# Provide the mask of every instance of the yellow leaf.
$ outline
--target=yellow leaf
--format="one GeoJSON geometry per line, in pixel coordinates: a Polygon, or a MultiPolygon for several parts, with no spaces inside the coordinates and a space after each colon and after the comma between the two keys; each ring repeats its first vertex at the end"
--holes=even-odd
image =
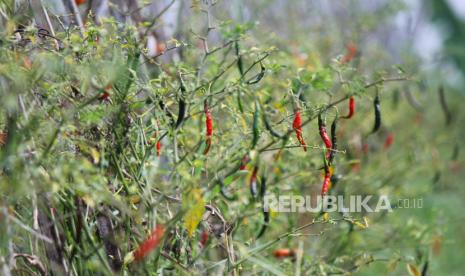
{"type": "Polygon", "coordinates": [[[279,213],[271,208],[269,208],[270,216],[272,218],[277,218],[279,213]]]}
{"type": "Polygon", "coordinates": [[[392,272],[395,271],[400,260],[399,258],[395,258],[395,259],[390,260],[387,266],[387,270],[388,272],[392,272]]]}
{"type": "Polygon", "coordinates": [[[417,268],[413,265],[411,264],[407,264],[407,269],[409,273],[409,275],[414,276],[419,276],[421,275],[417,268]]]}
{"type": "Polygon", "coordinates": [[[100,153],[94,148],[90,148],[90,153],[92,157],[93,161],[94,164],[98,164],[100,160],[100,153]]]}
{"type": "Polygon", "coordinates": [[[90,195],[86,194],[87,195],[82,196],[82,199],[86,204],[87,205],[93,208],[94,208],[96,204],[94,200],[90,195]]]}
{"type": "Polygon", "coordinates": [[[202,196],[200,189],[195,188],[190,191],[185,197],[184,201],[183,206],[187,211],[187,212],[184,218],[184,225],[187,230],[190,237],[192,237],[197,227],[200,222],[205,211],[205,202],[202,196]]]}
{"type": "Polygon", "coordinates": [[[323,215],[323,219],[325,222],[329,221],[330,218],[328,213],[324,213],[323,215]]]}
{"type": "Polygon", "coordinates": [[[134,260],[134,255],[132,251],[130,252],[129,253],[125,255],[124,260],[124,264],[129,264],[133,262],[134,260]]]}
{"type": "Polygon", "coordinates": [[[277,167],[274,167],[273,171],[275,175],[280,176],[281,174],[281,169],[277,167]]]}
{"type": "Polygon", "coordinates": [[[141,199],[142,198],[138,195],[132,195],[129,197],[129,201],[133,204],[137,204],[140,203],[141,199]]]}
{"type": "Polygon", "coordinates": [[[367,217],[365,216],[363,217],[366,228],[370,227],[369,226],[369,221],[367,217]]]}
{"type": "Polygon", "coordinates": [[[354,224],[363,229],[367,228],[365,227],[367,226],[357,221],[354,221],[354,224]]]}

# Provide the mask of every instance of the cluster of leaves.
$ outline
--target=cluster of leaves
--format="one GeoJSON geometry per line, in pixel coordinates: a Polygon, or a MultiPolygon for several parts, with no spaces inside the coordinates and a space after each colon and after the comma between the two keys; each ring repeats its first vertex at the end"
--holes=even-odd
{"type": "MultiPolygon", "coordinates": [[[[373,73],[359,55],[350,61],[342,63],[344,51],[327,63],[299,57],[260,43],[247,35],[251,26],[223,22],[217,32],[208,25],[204,35],[198,35],[181,42],[171,39],[158,57],[150,57],[134,26],[122,26],[110,19],[97,26],[88,24],[82,36],[77,29],[44,38],[34,26],[27,27],[15,40],[11,37],[13,30],[1,38],[0,61],[1,108],[0,126],[6,138],[0,153],[0,206],[5,212],[0,216],[1,256],[11,256],[15,252],[35,256],[56,272],[70,271],[76,273],[124,271],[152,273],[175,270],[191,273],[204,273],[212,271],[268,271],[279,275],[296,269],[310,273],[342,273],[358,270],[371,263],[388,261],[388,266],[394,270],[399,262],[417,265],[424,265],[431,245],[438,250],[442,233],[434,226],[421,224],[414,219],[406,224],[387,213],[367,214],[292,214],[272,213],[268,227],[259,240],[257,235],[263,225],[262,204],[250,195],[249,184],[254,168],[258,168],[258,184],[267,186],[268,193],[315,195],[321,190],[324,147],[319,136],[316,118],[321,114],[329,121],[339,112],[346,112],[347,98],[356,96],[357,112],[354,119],[340,122],[338,136],[340,152],[335,156],[332,194],[385,195],[406,197],[426,194],[428,188],[417,187],[419,183],[429,182],[430,166],[417,166],[429,162],[430,155],[418,151],[420,146],[436,149],[427,128],[421,141],[412,142],[411,137],[423,127],[423,120],[439,125],[438,112],[419,111],[397,112],[406,108],[406,103],[398,100],[399,81],[413,80],[396,67],[373,73]],[[134,261],[134,251],[157,225],[167,225],[164,237],[156,252],[139,261],[134,261]],[[367,136],[372,127],[372,102],[376,92],[383,100],[383,127],[377,135],[367,136]],[[293,133],[292,124],[296,105],[301,108],[304,136],[310,150],[304,153],[293,133]],[[279,247],[299,248],[296,260],[284,260],[278,265],[270,261],[272,250],[279,247]],[[214,128],[211,149],[206,155],[204,102],[209,104],[214,128]],[[181,49],[179,61],[162,62],[159,58],[181,49]],[[391,149],[382,147],[390,133],[395,133],[396,145],[391,149]],[[244,170],[238,170],[245,155],[250,159],[244,170]],[[210,32],[215,32],[219,39],[209,41],[210,32]],[[394,247],[408,241],[404,251],[394,247]],[[203,233],[209,234],[209,242],[202,241],[203,233]],[[156,142],[161,144],[160,157],[156,150],[156,142]]],[[[440,157],[436,157],[435,171],[442,172],[440,157]]],[[[421,99],[430,100],[434,94],[424,92],[421,99]]],[[[21,265],[18,258],[17,268],[32,269],[30,265],[21,265]]],[[[410,85],[418,91],[418,84],[410,85]]]]}

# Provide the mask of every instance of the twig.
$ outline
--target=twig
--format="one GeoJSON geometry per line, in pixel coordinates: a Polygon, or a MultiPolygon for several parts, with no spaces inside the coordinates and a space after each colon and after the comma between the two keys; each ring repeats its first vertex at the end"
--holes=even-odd
{"type": "Polygon", "coordinates": [[[79,9],[76,3],[77,2],[73,0],[69,0],[70,3],[73,10],[73,12],[80,30],[81,35],[83,38],[84,34],[84,26],[79,9]]]}
{"type": "Polygon", "coordinates": [[[366,89],[379,84],[381,83],[388,82],[399,81],[403,81],[410,80],[410,78],[408,77],[404,77],[398,76],[400,77],[384,78],[384,77],[371,83],[365,85],[364,88],[366,89]]]}
{"type": "Polygon", "coordinates": [[[54,243],[53,240],[52,240],[46,236],[45,236],[31,228],[23,223],[15,217],[9,214],[8,217],[19,226],[28,232],[29,232],[35,236],[37,238],[42,240],[47,243],[52,244],[54,243]]]}
{"type": "Polygon", "coordinates": [[[162,255],[162,256],[170,261],[178,267],[185,271],[186,272],[192,275],[195,273],[188,268],[182,264],[177,260],[170,256],[167,252],[163,251],[162,250],[160,254],[162,255]]]}
{"type": "MultiPolygon", "coordinates": [[[[53,37],[57,37],[56,36],[54,29],[47,11],[44,5],[43,4],[42,0],[40,0],[40,5],[41,7],[47,22],[49,29],[53,36],[53,37]]],[[[53,40],[55,41],[56,50],[59,50],[59,44],[57,40],[53,40]]]]}
{"type": "Polygon", "coordinates": [[[268,248],[272,245],[291,235],[311,226],[317,223],[325,223],[325,221],[319,221],[313,220],[313,221],[297,228],[286,233],[282,234],[275,239],[255,248],[249,251],[248,254],[234,264],[233,268],[237,267],[239,265],[248,259],[248,256],[256,254],[268,248]]]}
{"type": "Polygon", "coordinates": [[[159,14],[154,17],[144,33],[143,37],[146,37],[148,34],[150,30],[155,24],[158,19],[175,3],[175,0],[172,0],[159,14]]]}

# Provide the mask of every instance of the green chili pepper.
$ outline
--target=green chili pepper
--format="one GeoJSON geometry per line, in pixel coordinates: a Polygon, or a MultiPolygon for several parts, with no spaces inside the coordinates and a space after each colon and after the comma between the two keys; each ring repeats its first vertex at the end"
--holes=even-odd
{"type": "Polygon", "coordinates": [[[253,127],[252,131],[253,131],[252,149],[254,149],[258,143],[260,131],[259,130],[259,117],[260,111],[259,106],[257,102],[255,102],[255,110],[253,116],[253,127]]]}

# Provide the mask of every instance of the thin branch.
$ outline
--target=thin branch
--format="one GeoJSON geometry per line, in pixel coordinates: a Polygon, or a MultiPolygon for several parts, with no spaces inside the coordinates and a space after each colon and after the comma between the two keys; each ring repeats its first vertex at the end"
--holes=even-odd
{"type": "Polygon", "coordinates": [[[154,17],[144,33],[143,37],[145,37],[147,36],[151,29],[155,24],[158,19],[166,12],[167,12],[170,7],[174,4],[176,0],[172,0],[159,14],[154,17]]]}
{"type": "Polygon", "coordinates": [[[80,30],[81,35],[83,38],[84,34],[84,27],[83,20],[82,20],[80,12],[75,0],[69,0],[70,3],[73,10],[74,15],[77,23],[80,30]]]}
{"type": "Polygon", "coordinates": [[[25,224],[15,217],[9,214],[8,213],[9,218],[19,226],[36,237],[37,238],[42,240],[47,243],[52,244],[54,243],[53,240],[52,240],[46,236],[45,236],[31,228],[25,224]]]}

